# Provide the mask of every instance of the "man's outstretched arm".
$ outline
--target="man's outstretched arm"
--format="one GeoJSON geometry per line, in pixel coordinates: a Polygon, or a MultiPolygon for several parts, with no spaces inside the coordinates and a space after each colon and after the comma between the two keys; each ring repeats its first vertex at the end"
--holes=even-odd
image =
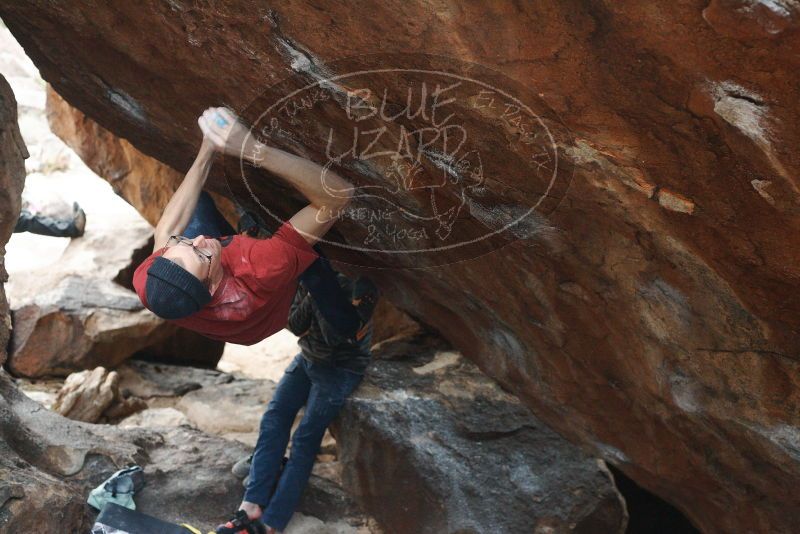
{"type": "Polygon", "coordinates": [[[352,184],[328,168],[326,172],[322,166],[274,147],[270,147],[257,141],[231,111],[225,108],[211,108],[204,113],[200,121],[204,134],[221,150],[230,155],[242,157],[256,165],[284,179],[304,196],[311,203],[293,216],[289,221],[309,243],[314,244],[328,231],[345,207],[349,204],[353,189],[352,184]]]}
{"type": "Polygon", "coordinates": [[[154,252],[165,246],[170,236],[179,235],[185,230],[195,209],[200,194],[204,186],[212,164],[214,153],[214,145],[205,136],[194,162],[182,182],[169,201],[157,224],[154,234],[154,252]]]}

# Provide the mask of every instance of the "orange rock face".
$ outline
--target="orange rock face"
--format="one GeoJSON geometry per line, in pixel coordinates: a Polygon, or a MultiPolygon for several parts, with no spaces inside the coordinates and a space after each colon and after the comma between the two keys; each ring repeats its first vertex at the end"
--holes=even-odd
{"type": "MultiPolygon", "coordinates": [[[[795,490],[800,471],[800,334],[800,249],[799,56],[798,12],[795,3],[782,1],[642,2],[633,1],[436,4],[417,2],[318,3],[304,0],[270,7],[237,1],[196,6],[184,1],[61,6],[36,0],[1,0],[0,15],[57,92],[93,120],[148,155],[184,172],[200,140],[195,118],[207,106],[225,104],[240,112],[272,144],[334,167],[359,187],[354,210],[337,225],[330,254],[361,267],[388,267],[371,273],[392,302],[434,327],[564,435],[607,459],[648,489],[676,505],[704,532],[792,532],[800,522],[800,500],[795,490]],[[461,76],[436,118],[429,99],[425,113],[410,113],[407,96],[417,102],[461,76]],[[352,76],[359,64],[369,72],[352,76]]],[[[273,176],[252,174],[232,160],[216,168],[210,187],[216,192],[285,217],[301,205],[299,197],[273,176]]]]}
{"type": "MultiPolygon", "coordinates": [[[[47,95],[47,117],[51,130],[68,144],[94,172],[108,181],[117,193],[137,209],[148,222],[155,226],[165,206],[182,180],[183,175],[164,163],[143,154],[130,143],[105,129],[73,107],[48,86],[47,95]]],[[[233,204],[224,197],[216,195],[216,201],[225,216],[231,221],[236,220],[233,204]]]]}

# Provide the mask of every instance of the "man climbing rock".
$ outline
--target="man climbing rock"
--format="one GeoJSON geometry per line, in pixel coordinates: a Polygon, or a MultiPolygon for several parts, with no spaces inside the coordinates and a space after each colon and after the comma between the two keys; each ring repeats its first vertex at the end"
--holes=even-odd
{"type": "MultiPolygon", "coordinates": [[[[197,121],[204,135],[198,155],[183,181],[168,203],[156,227],[154,252],[136,269],[133,284],[143,304],[158,316],[213,339],[247,345],[256,343],[285,327],[298,278],[319,256],[312,247],[330,228],[352,196],[352,184],[329,170],[325,173],[325,187],[322,182],[322,167],[312,162],[258,142],[232,112],[225,108],[208,108],[197,121]],[[284,179],[308,200],[309,204],[284,223],[270,239],[257,239],[236,233],[219,212],[210,196],[202,190],[210,170],[215,151],[240,157],[284,179]]],[[[321,290],[320,295],[323,300],[327,292],[321,290]]]]}
{"type": "Polygon", "coordinates": [[[303,277],[291,308],[287,327],[299,337],[300,352],[287,368],[262,419],[257,443],[252,457],[238,462],[234,469],[235,474],[249,473],[244,498],[237,516],[216,530],[218,534],[258,533],[261,519],[271,533],[284,530],[295,510],[309,478],[326,429],[339,412],[347,398],[358,386],[371,359],[371,319],[378,297],[377,288],[365,276],[353,281],[331,269],[326,259],[319,259],[303,277]],[[304,405],[305,409],[302,420],[292,436],[291,456],[282,468],[292,425],[298,412],[304,405]],[[319,305],[318,292],[311,293],[307,290],[309,285],[324,287],[327,294],[323,301],[334,305],[327,308],[319,305]]]}

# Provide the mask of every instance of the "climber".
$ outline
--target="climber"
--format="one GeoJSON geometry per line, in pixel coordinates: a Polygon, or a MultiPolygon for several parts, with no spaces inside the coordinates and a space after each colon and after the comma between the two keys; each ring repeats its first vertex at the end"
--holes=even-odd
{"type": "MultiPolygon", "coordinates": [[[[323,168],[312,162],[258,142],[232,112],[225,108],[208,108],[197,121],[204,135],[198,155],[183,181],[168,203],[156,227],[154,252],[135,270],[133,283],[142,303],[157,315],[212,339],[247,345],[259,342],[285,326],[298,278],[319,256],[312,246],[329,230],[352,196],[352,185],[329,169],[325,174],[325,188],[321,179],[323,168]],[[209,173],[215,151],[239,157],[284,179],[304,196],[310,203],[285,222],[270,239],[255,239],[246,235],[238,235],[219,212],[210,196],[202,190],[209,173]]],[[[357,325],[352,317],[346,318],[351,334],[355,332],[357,325]]],[[[322,302],[330,292],[323,288],[315,287],[322,302]]]]}
{"type": "MultiPolygon", "coordinates": [[[[335,272],[323,257],[316,265],[314,276],[320,284],[335,291],[330,300],[338,300],[340,309],[323,310],[302,281],[291,307],[288,328],[299,337],[301,351],[287,367],[261,420],[259,435],[253,455],[238,462],[233,469],[234,474],[248,473],[245,494],[238,513],[245,511],[251,524],[265,523],[270,533],[284,530],[294,512],[309,478],[326,429],[339,412],[346,398],[358,386],[371,359],[372,315],[378,299],[378,290],[368,278],[360,277],[354,281],[335,272]],[[359,328],[355,336],[334,326],[337,315],[354,312],[359,316],[359,328]],[[293,434],[290,459],[283,465],[284,455],[295,416],[305,404],[304,416],[293,434]]],[[[223,525],[217,533],[249,532],[245,530],[225,530],[231,528],[223,525]]]]}

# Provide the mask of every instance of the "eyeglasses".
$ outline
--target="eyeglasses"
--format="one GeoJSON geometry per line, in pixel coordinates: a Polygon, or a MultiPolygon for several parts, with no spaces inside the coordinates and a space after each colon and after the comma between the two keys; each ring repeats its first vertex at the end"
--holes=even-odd
{"type": "Polygon", "coordinates": [[[193,244],[193,240],[183,236],[170,236],[164,249],[178,245],[182,245],[191,247],[195,254],[204,261],[208,263],[208,272],[202,284],[210,291],[211,281],[210,283],[211,266],[213,255],[211,252],[197,247],[193,244]]]}
{"type": "Polygon", "coordinates": [[[177,245],[181,245],[190,246],[197,255],[203,260],[209,263],[211,263],[213,255],[211,252],[197,247],[193,244],[193,240],[183,236],[170,236],[169,240],[167,241],[166,248],[177,245]]]}

